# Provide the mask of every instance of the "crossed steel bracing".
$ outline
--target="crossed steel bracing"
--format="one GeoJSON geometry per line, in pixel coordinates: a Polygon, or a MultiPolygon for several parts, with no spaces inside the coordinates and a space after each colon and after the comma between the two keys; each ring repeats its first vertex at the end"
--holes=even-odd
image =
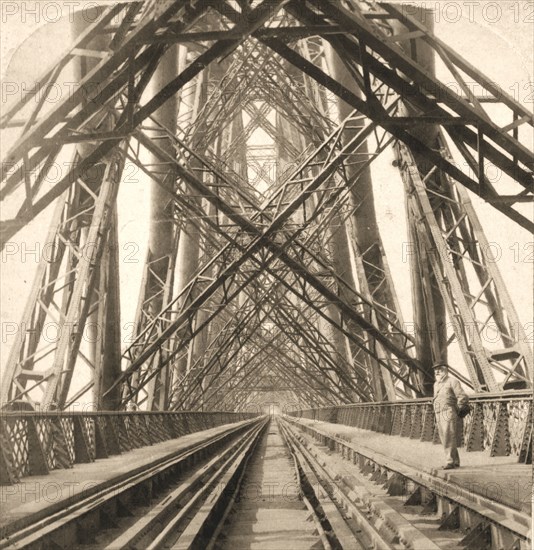
{"type": "Polygon", "coordinates": [[[476,194],[522,227],[532,229],[524,203],[532,199],[532,153],[523,144],[532,134],[533,116],[399,6],[352,0],[163,1],[126,2],[106,7],[39,79],[34,91],[9,107],[1,118],[1,128],[15,138],[2,166],[1,199],[17,205],[17,214],[0,225],[3,245],[47,208],[55,208],[45,243],[54,254],[41,260],[4,375],[2,404],[67,408],[82,400],[95,402],[97,408],[122,408],[132,402],[149,410],[210,409],[246,409],[264,396],[280,395],[301,407],[427,395],[432,382],[430,362],[446,357],[448,345],[459,345],[466,369],[452,369],[464,383],[479,392],[530,387],[533,371],[531,350],[496,265],[484,256],[488,244],[466,189],[476,194]],[[451,322],[447,333],[431,342],[429,352],[405,327],[378,230],[365,245],[357,223],[373,196],[365,183],[371,163],[394,142],[405,189],[418,262],[413,274],[422,289],[417,308],[437,332],[439,303],[451,322]],[[165,236],[147,251],[132,340],[121,350],[116,199],[125,166],[134,166],[152,186],[163,191],[152,226],[165,236]],[[73,67],[80,72],[80,85],[59,103],[47,105],[47,90],[73,67]],[[418,58],[422,50],[441,60],[461,93],[444,84],[418,58]],[[73,158],[59,181],[47,178],[55,161],[73,158]],[[484,176],[489,165],[501,170],[507,180],[493,184],[484,176]],[[62,329],[52,342],[44,332],[51,321],[62,329]],[[435,144],[427,142],[419,130],[439,129],[435,144]],[[484,90],[477,98],[466,83],[472,79],[484,90]],[[498,336],[489,344],[482,334],[494,326],[498,336]],[[84,335],[91,324],[98,328],[89,346],[84,335]],[[466,160],[466,170],[458,166],[450,151],[466,160]],[[342,105],[352,110],[345,118],[342,105]]]}

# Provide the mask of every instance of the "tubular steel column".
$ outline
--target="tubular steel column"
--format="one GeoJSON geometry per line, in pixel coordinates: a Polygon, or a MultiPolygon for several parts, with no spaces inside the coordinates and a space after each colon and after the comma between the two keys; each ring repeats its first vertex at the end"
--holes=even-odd
{"type": "MultiPolygon", "coordinates": [[[[45,245],[51,253],[41,258],[22,318],[22,325],[25,329],[14,344],[7,362],[2,389],[2,406],[13,406],[19,401],[29,402],[33,408],[64,408],[75,402],[86,407],[90,403],[98,408],[115,409],[118,404],[118,390],[110,392],[106,399],[102,399],[103,392],[112,386],[120,372],[120,309],[119,304],[116,218],[116,197],[124,162],[124,151],[115,148],[103,161],[96,162],[65,192],[59,196],[45,245]],[[57,337],[51,342],[47,332],[51,325],[57,327],[57,337]],[[88,398],[91,389],[94,397],[88,398]]],[[[80,81],[91,69],[95,58],[87,54],[74,59],[72,75],[80,81]]],[[[83,131],[105,131],[110,129],[113,119],[107,112],[94,117],[83,131]]],[[[95,149],[94,145],[79,144],[74,155],[74,167],[95,149]]],[[[95,52],[104,52],[108,47],[101,34],[86,44],[95,52]]],[[[78,36],[88,23],[77,13],[72,26],[73,35],[78,36]]]]}
{"type": "MultiPolygon", "coordinates": [[[[173,204],[168,193],[158,182],[151,180],[150,223],[148,248],[135,325],[135,333],[139,334],[167,305],[172,298],[176,253],[180,236],[180,228],[174,219],[173,204]]],[[[147,401],[145,406],[147,410],[165,410],[168,405],[169,380],[170,376],[168,367],[166,367],[150,380],[147,389],[147,401]]],[[[178,58],[178,46],[171,46],[163,56],[153,77],[151,87],[155,92],[163,88],[175,75],[180,70],[181,65],[178,58]]],[[[156,122],[163,125],[172,133],[176,133],[179,101],[179,95],[174,93],[152,116],[156,122]]],[[[176,189],[176,174],[172,167],[162,163],[152,154],[148,163],[153,173],[162,178],[170,189],[176,189]]],[[[170,154],[174,154],[172,142],[156,130],[146,132],[152,139],[157,141],[162,150],[170,154]]],[[[147,368],[156,369],[158,360],[168,352],[167,345],[163,347],[147,368]]],[[[138,395],[139,405],[142,398],[138,395]]]]}
{"type": "MultiPolygon", "coordinates": [[[[340,213],[333,213],[323,240],[323,244],[329,253],[334,271],[352,288],[356,288],[351,266],[348,242],[344,229],[344,224],[340,213]]],[[[336,306],[330,303],[327,307],[328,316],[332,319],[333,323],[327,322],[321,318],[319,322],[323,330],[330,336],[336,355],[333,359],[339,370],[344,371],[345,376],[354,379],[354,363],[359,357],[359,352],[335,325],[342,324],[341,314],[336,306]]],[[[301,73],[293,66],[286,63],[284,68],[295,82],[302,82],[302,87],[311,106],[326,120],[328,116],[327,105],[323,91],[317,84],[301,73]]],[[[295,127],[282,117],[277,115],[277,125],[282,129],[282,135],[291,137],[290,142],[294,145],[298,145],[299,152],[303,151],[306,145],[310,145],[314,136],[305,136],[295,131],[295,127]]],[[[309,59],[314,58],[316,63],[320,60],[326,64],[324,57],[324,51],[314,42],[304,41],[301,46],[302,54],[309,59]]],[[[306,219],[306,211],[313,211],[315,207],[315,198],[312,194],[302,208],[293,215],[298,226],[304,226],[308,223],[306,219]]],[[[285,159],[285,151],[281,143],[278,154],[283,172],[291,159],[285,159]]],[[[338,291],[342,300],[351,301],[344,286],[340,285],[338,291]]],[[[323,124],[315,128],[316,133],[321,136],[329,131],[322,120],[323,124]]],[[[375,387],[377,400],[384,397],[379,382],[375,387]]],[[[358,395],[353,394],[353,399],[358,399],[358,395]]],[[[316,171],[312,167],[311,174],[316,171]]],[[[371,377],[374,371],[370,369],[371,377]]]]}
{"type": "MultiPolygon", "coordinates": [[[[120,303],[117,216],[116,207],[112,211],[106,246],[102,256],[100,271],[96,276],[95,291],[99,295],[98,308],[88,315],[86,323],[90,328],[89,359],[94,365],[94,383],[93,390],[94,404],[97,410],[117,410],[120,404],[120,394],[119,387],[107,393],[121,373],[121,352],[120,303]]],[[[89,27],[88,22],[96,18],[98,8],[92,8],[89,13],[80,11],[75,13],[71,27],[72,39],[79,36],[89,27]]],[[[75,81],[80,82],[99,63],[97,58],[81,57],[75,65],[75,81]]],[[[88,46],[97,51],[105,51],[107,47],[105,35],[96,35],[88,46]]],[[[80,143],[76,147],[79,158],[86,158],[97,146],[91,143],[80,143]]],[[[70,384],[64,384],[62,394],[58,399],[65,404],[70,384]]],[[[99,121],[106,117],[105,113],[92,125],[97,127],[99,121]]],[[[108,121],[101,129],[110,130],[111,126],[108,121]]],[[[103,174],[95,176],[100,179],[100,185],[103,174]]],[[[89,228],[85,230],[86,236],[89,228]]],[[[88,246],[93,246],[89,241],[88,246]]]]}
{"type": "MultiPolygon", "coordinates": [[[[383,278],[377,279],[377,274],[389,272],[383,256],[383,248],[377,224],[370,169],[368,168],[360,177],[358,184],[351,194],[352,207],[355,213],[353,217],[353,225],[370,293],[379,303],[387,307],[390,311],[400,313],[391,280],[385,284],[383,278]]],[[[417,355],[424,368],[430,373],[433,360],[446,359],[446,337],[444,321],[445,312],[443,300],[435,284],[430,284],[433,310],[426,309],[422,294],[422,271],[421,260],[415,253],[411,264],[414,283],[413,299],[416,328],[417,355]],[[436,356],[437,350],[441,351],[441,356],[436,356]]],[[[336,53],[329,49],[331,70],[335,79],[355,94],[360,96],[361,92],[344,63],[336,53]]],[[[412,51],[431,73],[435,73],[433,55],[432,51],[421,40],[417,41],[417,51],[412,51]]],[[[437,128],[429,125],[424,125],[425,143],[436,144],[437,128]]],[[[338,102],[341,120],[348,117],[353,109],[340,98],[338,102]]],[[[431,392],[431,376],[424,376],[422,382],[426,393],[431,392]]],[[[369,153],[365,143],[358,151],[363,155],[369,153]]],[[[358,124],[351,124],[349,133],[358,131],[358,124]]],[[[350,165],[346,170],[349,179],[353,170],[350,165]]],[[[418,155],[422,164],[427,162],[424,156],[418,155]]],[[[431,21],[426,12],[419,16],[431,21]]],[[[431,278],[425,284],[432,283],[431,278]]]]}
{"type": "MultiPolygon", "coordinates": [[[[200,220],[190,219],[185,219],[183,225],[178,249],[175,290],[178,295],[183,292],[192,279],[199,265],[201,238],[199,227],[200,220]]],[[[196,119],[198,112],[206,97],[205,80],[206,74],[202,73],[195,81],[192,87],[191,98],[192,104],[189,114],[191,122],[196,119]]],[[[174,369],[174,378],[179,379],[186,374],[189,361],[189,354],[185,354],[177,360],[174,369]]],[[[195,192],[183,181],[180,192],[194,196],[195,192]]],[[[192,159],[190,168],[198,170],[202,167],[196,159],[192,159]]],[[[201,209],[201,200],[192,198],[201,209]]],[[[194,297],[187,295],[182,298],[182,302],[194,297]]],[[[197,172],[199,179],[202,179],[202,172],[197,172]]],[[[191,148],[195,151],[196,144],[192,143],[191,148]]]]}
{"type": "MultiPolygon", "coordinates": [[[[324,322],[323,328],[329,336],[332,342],[335,355],[332,359],[339,369],[345,369],[347,375],[350,376],[349,368],[351,364],[350,351],[345,337],[333,324],[324,322]]],[[[305,139],[295,128],[289,121],[284,118],[277,112],[276,123],[277,127],[282,135],[290,138],[290,142],[297,147],[300,154],[305,148],[305,139]]],[[[278,155],[277,166],[277,179],[279,174],[284,174],[293,160],[288,156],[287,152],[281,143],[277,143],[277,151],[278,155]]],[[[315,201],[311,195],[302,208],[295,213],[293,217],[297,226],[304,226],[306,222],[305,219],[305,212],[307,208],[307,204],[315,201]]],[[[331,238],[328,243],[334,262],[335,268],[339,267],[335,263],[343,262],[342,255],[336,253],[341,244],[336,247],[335,243],[331,238]]],[[[340,325],[340,312],[333,304],[329,304],[327,308],[329,317],[333,319],[336,324],[340,325]]],[[[295,68],[290,66],[285,68],[292,73],[292,77],[297,80],[301,78],[295,68]]],[[[300,300],[295,296],[290,296],[291,301],[295,304],[300,300]]]]}
{"type": "MultiPolygon", "coordinates": [[[[417,222],[407,209],[408,234],[411,247],[409,260],[412,280],[412,297],[417,353],[418,359],[429,374],[425,387],[427,396],[432,394],[431,381],[433,377],[431,366],[436,360],[447,361],[446,311],[444,299],[440,292],[428,254],[423,252],[417,234],[417,222]]],[[[436,76],[434,51],[423,39],[399,41],[398,44],[431,75],[436,76]]],[[[426,144],[435,149],[439,150],[438,136],[440,127],[430,124],[419,124],[416,132],[426,144]]],[[[422,22],[433,33],[434,19],[432,10],[411,6],[410,11],[413,17],[422,22]]],[[[427,174],[433,166],[424,154],[412,148],[411,150],[420,173],[427,174]]],[[[396,35],[408,32],[407,28],[396,19],[387,21],[396,35]]],[[[408,100],[403,103],[409,115],[416,115],[408,100]]]]}
{"type": "MultiPolygon", "coordinates": [[[[352,186],[349,198],[352,212],[351,222],[347,227],[348,232],[356,244],[355,253],[361,256],[363,269],[364,285],[368,287],[368,291],[373,299],[385,306],[392,312],[398,312],[398,307],[392,287],[392,281],[388,279],[377,281],[374,273],[378,270],[385,275],[388,271],[383,261],[381,238],[377,224],[370,167],[366,167],[360,174],[356,185],[352,186]]],[[[361,92],[341,59],[332,49],[328,47],[327,52],[328,65],[333,77],[358,96],[361,92]]],[[[379,369],[377,365],[371,365],[371,376],[377,399],[389,398],[394,400],[394,394],[390,374],[384,369],[379,369]]],[[[361,169],[358,160],[365,160],[369,154],[367,144],[363,143],[357,150],[352,158],[353,162],[347,162],[345,168],[347,180],[351,180],[361,169]]],[[[352,117],[344,130],[345,141],[352,139],[363,127],[365,121],[364,117],[352,117]]],[[[338,99],[339,120],[342,121],[352,116],[353,108],[342,100],[338,99]]],[[[350,255],[345,255],[348,264],[343,271],[351,274],[353,287],[354,278],[350,264],[350,255]]],[[[348,252],[348,243],[345,244],[348,252]]]]}
{"type": "MultiPolygon", "coordinates": [[[[216,142],[215,147],[220,158],[224,157],[227,150],[233,143],[236,137],[242,134],[243,130],[243,126],[242,111],[240,110],[234,118],[230,125],[223,129],[216,142]]],[[[214,321],[210,326],[205,328],[194,338],[193,343],[192,364],[196,363],[205,355],[209,345],[218,335],[217,327],[218,323],[214,321]]],[[[236,149],[235,156],[231,159],[226,159],[232,169],[236,168],[238,174],[245,179],[247,173],[246,154],[246,143],[241,143],[236,149]]],[[[205,391],[210,386],[213,375],[212,368],[202,377],[201,386],[205,391]]],[[[220,305],[223,298],[220,292],[216,294],[207,302],[215,307],[220,305]]],[[[196,317],[196,324],[202,324],[205,320],[208,313],[204,310],[198,310],[196,317]]],[[[207,204],[207,211],[209,217],[217,217],[217,212],[213,205],[207,204]]],[[[204,401],[204,394],[203,395],[203,407],[210,405],[204,401]]],[[[198,368],[203,368],[205,364],[200,364],[198,368]]],[[[209,247],[205,245],[204,250],[208,251],[209,247]]],[[[211,272],[206,276],[212,276],[211,272]]],[[[214,181],[212,183],[216,184],[218,182],[214,181]]]]}
{"type": "MultiPolygon", "coordinates": [[[[218,111],[209,111],[196,126],[194,141],[201,155],[211,147],[216,158],[222,158],[237,134],[242,131],[242,120],[240,111],[230,121],[224,120],[222,128],[218,123],[218,111]]],[[[201,106],[205,105],[207,97],[216,94],[225,76],[230,69],[231,63],[229,58],[209,67],[201,96],[201,106]]],[[[199,370],[203,368],[202,359],[208,347],[210,333],[208,326],[198,333],[191,342],[189,347],[188,370],[192,368],[199,370]]],[[[209,259],[213,250],[208,238],[210,228],[206,225],[204,220],[199,220],[199,224],[203,225],[203,238],[198,240],[198,246],[203,252],[205,261],[209,259]]],[[[195,324],[200,327],[207,319],[209,309],[221,304],[216,300],[221,297],[216,295],[206,303],[206,308],[198,310],[195,316],[195,324]]],[[[208,203],[202,207],[209,219],[215,219],[217,215],[216,207],[208,203]]],[[[229,86],[225,95],[219,99],[220,103],[220,109],[224,108],[225,99],[227,94],[237,93],[236,86],[229,86]]],[[[216,193],[218,182],[216,176],[212,174],[207,174],[207,184],[212,184],[212,188],[216,193]]],[[[205,273],[206,277],[213,277],[213,268],[205,273]]],[[[244,158],[242,152],[239,148],[237,158],[244,158]]],[[[179,396],[173,396],[174,399],[179,396]]]]}

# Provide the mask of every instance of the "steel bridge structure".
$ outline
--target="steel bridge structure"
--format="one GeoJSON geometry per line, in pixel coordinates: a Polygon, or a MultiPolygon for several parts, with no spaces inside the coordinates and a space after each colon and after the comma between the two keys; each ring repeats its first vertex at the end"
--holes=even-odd
{"type": "Polygon", "coordinates": [[[259,413],[258,404],[276,401],[291,415],[430,442],[437,439],[431,404],[434,362],[451,359],[451,372],[473,397],[473,409],[463,429],[467,450],[487,450],[489,456],[513,455],[520,463],[531,462],[533,357],[527,333],[496,263],[472,198],[482,198],[494,214],[532,232],[534,154],[526,144],[533,140],[534,115],[436,35],[424,9],[367,0],[149,0],[117,2],[91,8],[91,19],[76,14],[65,49],[37,78],[31,92],[3,107],[0,127],[11,147],[3,156],[0,199],[11,214],[0,221],[2,247],[48,215],[41,256],[2,375],[2,482],[10,484],[30,473],[42,473],[231,422],[259,413]],[[409,330],[401,311],[397,276],[388,263],[373,200],[372,169],[392,149],[404,190],[414,330],[409,330]],[[138,295],[133,330],[125,344],[121,311],[126,275],[119,259],[118,193],[126,188],[131,171],[150,188],[150,227],[138,295]],[[76,85],[50,104],[46,96],[75,74],[76,85]],[[57,339],[46,337],[49,324],[59,327],[57,339]],[[503,175],[497,182],[486,177],[491,168],[503,175]],[[64,168],[59,178],[51,175],[59,161],[64,168]]]}

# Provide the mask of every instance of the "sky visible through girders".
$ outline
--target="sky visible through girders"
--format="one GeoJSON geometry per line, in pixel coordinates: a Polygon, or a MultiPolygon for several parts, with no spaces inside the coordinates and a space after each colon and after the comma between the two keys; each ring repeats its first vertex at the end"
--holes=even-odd
{"type": "MultiPolygon", "coordinates": [[[[532,52],[534,48],[532,33],[532,2],[502,2],[495,7],[493,2],[425,2],[426,7],[437,7],[434,18],[436,33],[460,53],[517,98],[532,108],[534,89],[532,52]]],[[[20,2],[12,14],[14,2],[1,2],[1,47],[2,107],[22,91],[9,86],[26,82],[30,88],[31,78],[40,72],[61,50],[69,33],[68,18],[72,6],[85,4],[81,2],[20,2]],[[52,4],[60,5],[66,16],[60,21],[53,8],[43,8],[52,4]]],[[[123,340],[131,335],[147,242],[149,186],[132,165],[127,165],[119,197],[119,225],[123,340]]],[[[530,235],[480,200],[472,197],[498,264],[528,336],[532,339],[532,264],[534,252],[530,235]]],[[[389,263],[392,270],[405,321],[412,319],[407,255],[410,249],[407,241],[402,183],[397,169],[392,166],[393,152],[388,150],[372,166],[377,215],[389,263]]],[[[20,318],[36,265],[36,256],[45,233],[49,213],[45,212],[29,227],[19,233],[1,258],[2,279],[0,293],[2,304],[2,350],[0,360],[3,367],[14,338],[13,326],[20,318]]],[[[10,217],[9,204],[2,207],[1,218],[10,217]]],[[[254,138],[255,145],[262,145],[259,131],[254,138]]],[[[264,168],[272,173],[267,163],[264,168]]],[[[487,174],[491,178],[499,174],[487,174]]]]}

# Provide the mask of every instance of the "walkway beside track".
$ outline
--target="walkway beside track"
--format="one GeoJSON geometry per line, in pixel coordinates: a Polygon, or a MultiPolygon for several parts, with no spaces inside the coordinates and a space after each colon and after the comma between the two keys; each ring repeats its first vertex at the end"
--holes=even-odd
{"type": "Polygon", "coordinates": [[[242,421],[204,430],[152,445],[132,450],[125,454],[113,456],[85,464],[76,464],[73,468],[53,470],[47,475],[25,477],[20,483],[8,486],[0,486],[0,539],[16,525],[31,523],[71,504],[97,490],[104,488],[114,481],[127,476],[180,453],[192,446],[226,431],[246,424],[251,421],[242,421]]]}
{"type": "Polygon", "coordinates": [[[295,550],[323,548],[310,512],[299,497],[299,490],[294,463],[288,450],[280,434],[277,423],[272,419],[268,432],[262,439],[250,460],[238,497],[228,519],[228,523],[217,542],[217,547],[235,550],[245,549],[278,550],[285,548],[295,550]]]}
{"type": "Polygon", "coordinates": [[[456,486],[459,493],[471,494],[473,498],[480,496],[527,515],[531,515],[533,486],[532,465],[518,463],[514,456],[490,457],[486,451],[466,452],[464,448],[459,448],[461,463],[461,468],[453,470],[443,470],[441,466],[445,463],[442,445],[425,442],[404,437],[386,435],[350,426],[300,418],[298,423],[327,434],[334,435],[350,443],[357,449],[370,458],[376,457],[378,463],[387,464],[389,460],[401,463],[414,470],[422,477],[441,479],[449,482],[451,490],[456,486]]]}

